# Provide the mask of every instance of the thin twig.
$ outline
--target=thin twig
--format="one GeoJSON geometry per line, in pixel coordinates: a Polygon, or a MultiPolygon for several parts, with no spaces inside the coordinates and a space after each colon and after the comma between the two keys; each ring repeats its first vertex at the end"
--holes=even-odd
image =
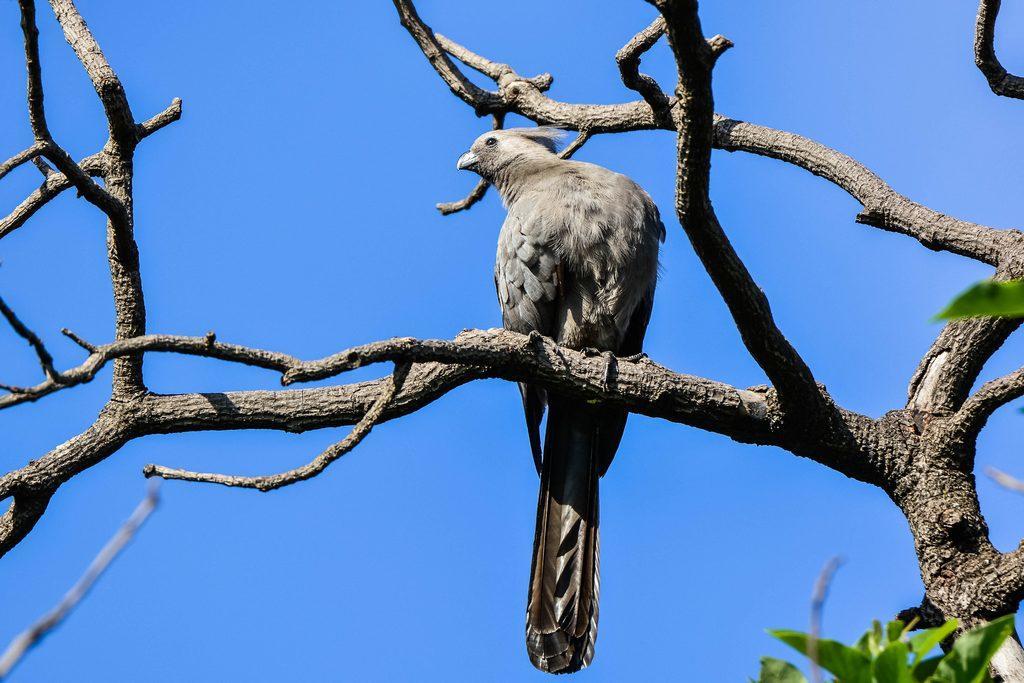
{"type": "Polygon", "coordinates": [[[985,468],[985,474],[1000,486],[1007,489],[1019,493],[1024,493],[1024,482],[1004,472],[990,466],[985,468]]]}
{"type": "Polygon", "coordinates": [[[569,159],[586,144],[592,136],[588,129],[581,129],[574,140],[560,152],[558,156],[563,159],[569,159]]]}
{"type": "Polygon", "coordinates": [[[252,488],[264,492],[277,489],[309,479],[324,471],[329,465],[355,448],[370,432],[401,387],[411,367],[411,363],[398,363],[389,381],[385,382],[375,402],[344,439],[325,450],[312,461],[298,468],[272,475],[250,477],[208,473],[193,472],[151,464],[146,465],[143,470],[144,476],[187,481],[219,484],[230,487],[252,488]]]}
{"type": "Polygon", "coordinates": [[[818,660],[818,644],[822,630],[822,620],[824,604],[827,598],[829,588],[836,572],[843,562],[842,558],[835,556],[827,561],[816,580],[812,594],[810,613],[810,626],[807,649],[807,654],[811,664],[812,683],[821,683],[823,679],[818,660]]]}
{"type": "Polygon", "coordinates": [[[61,380],[58,372],[54,369],[52,357],[39,337],[22,322],[0,296],[0,312],[17,334],[27,341],[35,352],[46,377],[50,380],[59,384],[61,380]]]}
{"type": "Polygon", "coordinates": [[[87,594],[90,589],[137,532],[159,503],[158,484],[154,482],[149,485],[147,494],[134,510],[128,519],[103,547],[87,568],[85,572],[60,601],[57,606],[14,639],[0,658],[0,679],[5,678],[29,650],[40,643],[47,635],[60,625],[87,594]]]}

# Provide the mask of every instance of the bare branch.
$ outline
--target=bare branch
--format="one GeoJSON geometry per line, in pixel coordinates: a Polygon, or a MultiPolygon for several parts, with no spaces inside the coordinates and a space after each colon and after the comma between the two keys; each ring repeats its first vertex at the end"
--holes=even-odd
{"type": "Polygon", "coordinates": [[[979,317],[954,320],[946,325],[920,363],[911,380],[908,390],[908,401],[906,408],[920,416],[925,423],[933,416],[947,416],[958,410],[967,398],[985,364],[1007,339],[1024,321],[1018,319],[991,317],[979,317]]]}
{"type": "Polygon", "coordinates": [[[138,125],[137,129],[139,140],[143,139],[180,119],[182,114],[182,102],[180,98],[174,98],[169,106],[163,111],[138,125]]]}
{"type": "Polygon", "coordinates": [[[638,33],[622,48],[615,55],[623,84],[628,88],[639,93],[651,108],[654,116],[659,118],[666,117],[671,103],[656,81],[650,76],[639,72],[640,61],[643,54],[656,44],[666,31],[664,18],[659,16],[647,27],[638,33]]]}
{"type": "Polygon", "coordinates": [[[991,479],[1004,488],[1019,493],[1024,493],[1024,482],[1004,472],[993,467],[986,467],[985,472],[991,479]]]}
{"type": "Polygon", "coordinates": [[[61,382],[61,378],[53,366],[53,358],[39,337],[22,322],[4,300],[0,297],[0,312],[17,334],[27,341],[33,349],[48,380],[58,384],[61,382]]]}
{"type": "Polygon", "coordinates": [[[460,200],[452,202],[443,202],[436,205],[437,210],[443,215],[448,215],[469,209],[484,197],[491,184],[481,178],[467,196],[460,200]]]}
{"type": "MultiPolygon", "coordinates": [[[[806,430],[788,427],[782,420],[772,390],[747,391],[702,378],[677,374],[646,359],[615,359],[613,363],[556,345],[551,339],[497,330],[464,332],[456,341],[397,339],[369,344],[317,361],[295,363],[303,371],[289,381],[302,381],[333,376],[354,368],[385,361],[417,364],[378,421],[385,421],[413,412],[467,382],[487,377],[533,382],[564,394],[724,434],[742,442],[778,445],[863,481],[880,483],[883,472],[891,471],[887,453],[877,450],[884,424],[841,410],[842,424],[829,437],[811,437],[806,430]]],[[[71,477],[116,452],[125,442],[143,435],[229,429],[274,429],[295,432],[352,424],[362,418],[386,388],[381,381],[297,391],[248,391],[219,394],[146,395],[132,400],[112,401],[89,430],[26,466],[0,477],[0,499],[23,492],[55,489],[71,477]]],[[[121,353],[138,352],[146,345],[280,369],[290,357],[225,345],[202,338],[150,337],[131,341],[140,345],[130,348],[119,342],[121,353]]]]}
{"type": "Polygon", "coordinates": [[[111,141],[117,146],[130,150],[138,142],[138,131],[122,84],[106,59],[101,49],[72,0],[50,0],[50,4],[69,44],[82,64],[100,99],[108,122],[111,141]]]}
{"type": "MultiPolygon", "coordinates": [[[[39,147],[39,153],[47,157],[78,189],[80,194],[103,211],[113,220],[126,220],[125,207],[91,179],[90,175],[77,165],[69,155],[53,141],[47,126],[43,102],[43,93],[38,45],[38,32],[35,22],[35,11],[34,0],[19,0],[21,11],[28,78],[27,92],[28,96],[30,122],[39,147]]],[[[88,34],[88,30],[82,21],[83,30],[88,34]]],[[[69,0],[65,4],[73,6],[69,0]]]]}
{"type": "Polygon", "coordinates": [[[963,439],[973,440],[984,426],[990,416],[999,408],[1007,403],[1024,395],[1024,367],[1012,373],[986,383],[970,396],[963,404],[950,421],[949,429],[957,431],[963,439]]]}
{"type": "Polygon", "coordinates": [[[978,7],[974,43],[975,63],[986,78],[992,91],[998,95],[1018,99],[1024,99],[1024,78],[1008,73],[997,57],[994,46],[996,21],[1002,0],[981,0],[978,7]]]}
{"type": "Polygon", "coordinates": [[[384,381],[375,402],[343,440],[331,446],[309,463],[301,467],[274,475],[250,477],[192,472],[149,464],[144,469],[144,476],[198,482],[215,483],[231,487],[251,488],[264,492],[280,488],[312,478],[324,470],[332,463],[352,450],[368,435],[403,384],[409,372],[410,363],[397,363],[393,374],[384,381]]]}
{"type": "Polygon", "coordinates": [[[474,108],[478,115],[497,112],[505,110],[500,97],[493,93],[483,90],[468,80],[452,62],[431,29],[420,19],[413,4],[406,0],[394,0],[394,5],[398,11],[401,23],[415,40],[435,70],[455,95],[474,108]]]}
{"type": "Polygon", "coordinates": [[[713,94],[711,88],[711,73],[714,60],[709,46],[702,33],[695,0],[662,0],[654,2],[665,19],[679,74],[678,96],[687,116],[678,122],[676,208],[678,217],[697,254],[729,309],[738,328],[745,346],[778,391],[785,413],[793,418],[820,425],[823,418],[829,417],[831,410],[808,367],[775,324],[768,301],[733,248],[717,219],[709,196],[711,160],[714,130],[713,94]]]}
{"type": "Polygon", "coordinates": [[[38,48],[38,31],[35,20],[35,9],[34,0],[18,0],[21,12],[21,26],[24,38],[25,59],[28,77],[27,84],[27,93],[30,124],[37,141],[43,142],[52,140],[47,125],[44,110],[41,70],[38,48]]]}
{"type": "Polygon", "coordinates": [[[807,655],[811,663],[811,680],[815,683],[821,683],[822,677],[818,659],[818,644],[822,631],[822,621],[824,604],[832,581],[836,572],[842,564],[842,558],[837,556],[829,559],[823,567],[815,583],[812,594],[810,616],[810,626],[807,645],[807,655]]]}
{"type": "MultiPolygon", "coordinates": [[[[0,238],[3,238],[26,223],[35,213],[53,199],[69,188],[73,187],[73,183],[62,173],[53,173],[47,177],[41,186],[33,192],[7,216],[0,220],[0,238]]],[[[105,172],[107,158],[103,152],[90,156],[77,163],[80,168],[91,176],[99,176],[105,172]]]]}
{"type": "MultiPolygon", "coordinates": [[[[41,208],[64,191],[74,186],[64,173],[53,173],[47,176],[43,185],[26,198],[12,213],[0,220],[0,238],[4,237],[23,225],[41,208]]],[[[181,99],[176,98],[167,109],[139,125],[139,136],[143,139],[181,118],[181,99]]],[[[109,159],[105,152],[99,152],[77,162],[77,166],[90,176],[104,176],[109,168],[109,159]]]]}
{"type": "Polygon", "coordinates": [[[61,331],[77,344],[91,353],[82,364],[59,375],[59,379],[51,378],[32,387],[20,388],[18,392],[0,398],[0,409],[23,403],[37,400],[56,391],[89,382],[110,361],[147,352],[169,352],[206,357],[279,371],[283,374],[304,364],[300,361],[285,354],[221,343],[206,337],[187,337],[168,335],[149,335],[117,341],[101,346],[92,345],[68,330],[61,331]]]}
{"type": "Polygon", "coordinates": [[[950,217],[912,201],[896,192],[870,169],[848,156],[802,136],[716,115],[714,147],[730,151],[743,151],[793,164],[837,185],[863,205],[864,209],[856,218],[857,222],[912,237],[928,248],[937,251],[948,251],[994,265],[998,264],[1002,252],[1020,243],[1020,232],[999,230],[950,217]]]}
{"type": "Polygon", "coordinates": [[[87,594],[93,585],[133,537],[158,504],[158,487],[154,482],[149,487],[146,497],[140,502],[126,522],[104,546],[90,564],[84,573],[54,608],[13,640],[0,658],[0,679],[6,678],[10,672],[30,649],[37,645],[51,632],[60,625],[87,594]]]}
{"type": "Polygon", "coordinates": [[[53,494],[53,490],[42,490],[15,495],[12,503],[7,511],[0,518],[0,558],[24,539],[43,515],[53,494]]]}
{"type": "Polygon", "coordinates": [[[45,148],[45,143],[36,142],[36,143],[2,163],[0,163],[0,180],[10,172],[21,165],[30,161],[35,161],[43,152],[45,148]]]}
{"type": "MultiPolygon", "coordinates": [[[[442,215],[447,215],[461,211],[469,208],[482,199],[490,185],[486,180],[480,179],[474,188],[466,197],[459,201],[437,204],[436,207],[442,215]]],[[[492,115],[492,129],[497,130],[503,128],[505,116],[504,112],[499,112],[492,115]]]]}
{"type": "Polygon", "coordinates": [[[523,79],[510,65],[492,61],[477,54],[456,42],[440,34],[435,34],[438,43],[446,52],[471,68],[491,78],[499,85],[505,80],[524,80],[543,92],[549,89],[553,82],[553,77],[548,73],[543,73],[533,77],[523,79]]]}
{"type": "MultiPolygon", "coordinates": [[[[857,222],[912,237],[930,249],[950,251],[994,265],[1010,247],[1018,248],[1022,241],[1020,233],[992,228],[956,219],[925,207],[900,195],[868,169],[848,156],[802,136],[716,115],[713,144],[716,148],[752,153],[793,164],[838,185],[865,206],[857,222]]],[[[499,93],[488,93],[488,98],[462,98],[479,112],[496,110],[517,113],[539,124],[560,126],[572,130],[588,130],[592,135],[654,129],[676,130],[684,115],[680,103],[673,102],[668,119],[658,120],[647,101],[603,105],[567,103],[551,99],[529,80],[515,76],[510,67],[492,62],[445,39],[444,48],[455,54],[465,56],[470,64],[487,75],[498,74],[502,82],[499,93]]],[[[714,60],[727,44],[728,40],[717,36],[708,40],[708,59],[714,60]]]]}
{"type": "Polygon", "coordinates": [[[563,159],[569,159],[578,151],[582,148],[591,137],[590,132],[586,129],[582,129],[574,140],[559,153],[558,156],[563,159]]]}

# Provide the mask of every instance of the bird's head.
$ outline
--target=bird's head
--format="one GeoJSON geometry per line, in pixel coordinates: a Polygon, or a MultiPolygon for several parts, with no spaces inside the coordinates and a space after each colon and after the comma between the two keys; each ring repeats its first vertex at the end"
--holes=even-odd
{"type": "Polygon", "coordinates": [[[558,144],[565,135],[565,131],[551,127],[537,127],[494,130],[484,134],[477,138],[468,151],[458,158],[457,169],[473,171],[488,181],[495,182],[521,164],[533,161],[549,161],[555,156],[558,144]]]}

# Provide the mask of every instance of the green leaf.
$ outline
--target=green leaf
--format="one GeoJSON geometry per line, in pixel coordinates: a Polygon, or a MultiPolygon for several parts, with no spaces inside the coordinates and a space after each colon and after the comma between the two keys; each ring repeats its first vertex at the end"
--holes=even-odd
{"type": "Polygon", "coordinates": [[[854,648],[869,656],[872,656],[871,644],[870,641],[872,635],[870,631],[863,634],[854,644],[854,648]]]}
{"type": "MultiPolygon", "coordinates": [[[[909,653],[909,648],[907,644],[899,640],[895,640],[887,645],[883,651],[874,660],[872,664],[872,672],[874,679],[877,683],[916,683],[912,675],[907,660],[909,653]]],[[[897,638],[901,630],[897,632],[897,638]]]]}
{"type": "Polygon", "coordinates": [[[955,642],[951,650],[940,662],[935,672],[935,678],[952,683],[981,683],[987,679],[987,665],[1001,645],[1012,632],[1014,627],[1013,615],[1008,615],[971,630],[959,637],[955,642]]]}
{"type": "Polygon", "coordinates": [[[757,683],[807,683],[806,679],[800,671],[793,665],[784,661],[764,656],[761,660],[761,668],[759,678],[757,683]]]}
{"type": "Polygon", "coordinates": [[[972,286],[957,296],[945,309],[935,316],[935,320],[980,316],[1024,317],[1024,280],[999,281],[985,280],[972,286]]]}
{"type": "Polygon", "coordinates": [[[950,619],[940,626],[935,628],[924,630],[911,637],[910,642],[910,646],[912,650],[916,661],[918,661],[926,655],[943,640],[953,633],[957,627],[958,623],[956,619],[950,619]]]}
{"type": "Polygon", "coordinates": [[[921,683],[928,681],[945,655],[941,655],[920,661],[913,667],[912,672],[913,677],[916,682],[921,683]]]}
{"type": "Polygon", "coordinates": [[[887,645],[898,641],[903,634],[904,626],[903,622],[898,620],[888,622],[886,626],[887,645]]]}
{"type": "MultiPolygon", "coordinates": [[[[818,639],[817,644],[818,662],[820,666],[833,674],[843,683],[871,683],[871,660],[865,653],[832,640],[818,639]]],[[[769,630],[770,634],[795,649],[806,655],[809,636],[804,633],[786,630],[769,630]]]]}

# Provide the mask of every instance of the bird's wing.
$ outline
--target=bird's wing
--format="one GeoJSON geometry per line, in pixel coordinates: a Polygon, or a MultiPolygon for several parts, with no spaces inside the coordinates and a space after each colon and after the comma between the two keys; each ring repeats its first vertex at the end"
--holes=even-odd
{"type": "MultiPolygon", "coordinates": [[[[546,336],[552,336],[558,289],[558,258],[550,246],[543,216],[534,212],[530,206],[514,207],[510,210],[499,237],[495,271],[495,282],[505,328],[522,333],[536,331],[546,336]]],[[[546,398],[544,390],[536,386],[520,383],[531,448],[536,466],[540,472],[541,450],[540,425],[545,410],[546,398]]]]}

